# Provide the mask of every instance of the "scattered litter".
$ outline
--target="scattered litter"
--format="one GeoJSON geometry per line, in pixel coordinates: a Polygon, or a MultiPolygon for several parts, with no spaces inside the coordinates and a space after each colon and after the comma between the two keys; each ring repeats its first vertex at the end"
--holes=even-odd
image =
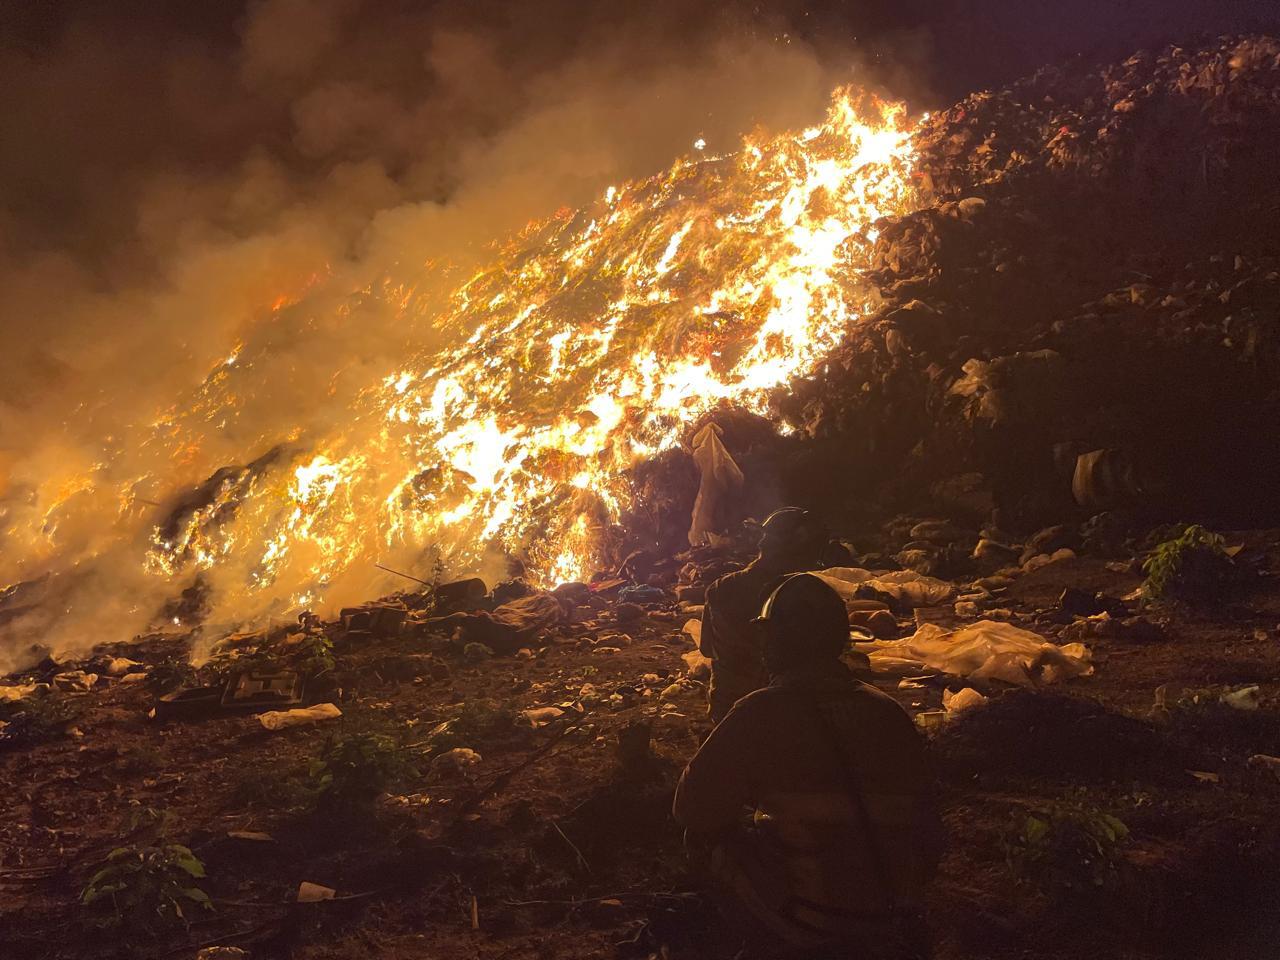
{"type": "Polygon", "coordinates": [[[531,726],[536,728],[544,726],[564,715],[565,711],[557,707],[552,706],[543,708],[527,709],[521,713],[531,726]]]}
{"type": "Polygon", "coordinates": [[[221,707],[231,710],[249,712],[268,708],[289,709],[300,706],[303,702],[303,679],[296,671],[247,671],[239,675],[227,686],[221,700],[221,707]]]}
{"type": "Polygon", "coordinates": [[[0,686],[0,703],[9,702],[15,702],[37,693],[47,693],[50,688],[49,684],[41,683],[30,683],[32,684],[0,686]]]}
{"type": "Polygon", "coordinates": [[[1210,783],[1219,783],[1221,779],[1219,774],[1213,772],[1190,770],[1185,771],[1198,781],[1210,783]]]}
{"type": "Polygon", "coordinates": [[[56,674],[52,679],[52,683],[57,689],[68,692],[84,692],[89,690],[98,682],[99,674],[87,673],[83,669],[56,674]]]}
{"type": "Polygon", "coordinates": [[[109,676],[117,677],[135,672],[135,668],[145,670],[143,663],[126,658],[121,657],[119,658],[112,658],[108,663],[105,669],[105,673],[109,676]]]}
{"type": "Polygon", "coordinates": [[[265,832],[232,830],[227,832],[227,836],[232,839],[254,842],[274,842],[274,837],[265,832]]]}
{"type": "Polygon", "coordinates": [[[336,893],[335,889],[305,881],[302,881],[299,886],[296,897],[296,902],[303,903],[321,902],[334,899],[336,893]]]}
{"type": "Polygon", "coordinates": [[[942,696],[943,706],[949,716],[957,714],[987,702],[989,698],[973,688],[964,688],[953,694],[950,690],[944,690],[942,696]]]}
{"type": "Polygon", "coordinates": [[[712,661],[696,649],[685,652],[681,658],[686,664],[688,676],[693,680],[704,682],[710,678],[712,661]]]}
{"type": "Polygon", "coordinates": [[[1053,683],[1092,673],[1091,653],[1083,644],[1075,643],[1058,647],[1038,634],[997,621],[981,620],[954,631],[929,623],[924,624],[910,637],[896,641],[877,641],[853,644],[855,649],[868,655],[872,671],[886,673],[918,673],[925,667],[956,676],[978,679],[997,679],[1024,686],[1053,683]]]}
{"type": "Polygon", "coordinates": [[[1259,709],[1259,685],[1251,685],[1232,692],[1224,693],[1221,697],[1221,701],[1225,704],[1239,710],[1252,711],[1259,709]]]}
{"type": "Polygon", "coordinates": [[[258,718],[263,727],[272,731],[276,731],[291,727],[305,725],[342,716],[340,709],[334,703],[324,703],[305,708],[293,709],[285,711],[273,711],[260,714],[258,718]]]}
{"type": "Polygon", "coordinates": [[[1265,754],[1255,754],[1249,758],[1248,764],[1252,769],[1269,772],[1280,780],[1280,757],[1273,756],[1265,754]]]}
{"type": "Polygon", "coordinates": [[[249,954],[242,948],[226,946],[212,946],[200,949],[196,955],[196,960],[247,960],[249,954]]]}
{"type": "Polygon", "coordinates": [[[625,603],[639,604],[660,603],[666,602],[671,598],[660,588],[646,584],[625,587],[618,592],[618,600],[625,603]]]}
{"type": "Polygon", "coordinates": [[[931,606],[939,604],[951,598],[957,590],[952,583],[908,570],[877,572],[855,567],[832,567],[814,572],[837,591],[846,602],[856,598],[857,588],[863,586],[892,597],[898,601],[913,607],[931,606]]]}

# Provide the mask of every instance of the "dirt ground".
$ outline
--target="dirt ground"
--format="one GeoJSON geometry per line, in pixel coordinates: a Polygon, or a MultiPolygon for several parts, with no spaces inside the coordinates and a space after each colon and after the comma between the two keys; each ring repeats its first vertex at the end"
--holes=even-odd
{"type": "MultiPolygon", "coordinates": [[[[370,639],[337,648],[336,697],[342,719],[271,733],[250,715],[161,724],[147,717],[155,696],[145,684],[102,681],[90,693],[50,693],[43,732],[0,749],[0,955],[6,958],[193,957],[202,945],[239,945],[254,958],[491,958],[664,957],[718,960],[752,955],[701,895],[668,807],[679,772],[708,730],[702,686],[684,678],[682,614],[653,607],[643,618],[617,627],[580,625],[532,656],[467,660],[421,638],[370,639]],[[213,910],[189,909],[189,925],[111,925],[107,916],[79,904],[80,891],[111,850],[143,834],[130,824],[149,810],[165,814],[164,838],[189,846],[205,865],[213,910]],[[386,733],[414,763],[386,794],[358,813],[327,812],[308,799],[309,764],[335,735],[363,730],[386,733]],[[432,728],[462,716],[481,760],[462,771],[430,765],[432,728]],[[653,762],[648,768],[620,764],[617,735],[637,724],[651,723],[653,762]],[[519,711],[557,705],[564,715],[536,729],[520,721],[519,711]],[[330,902],[294,903],[302,881],[336,890],[330,902]]],[[[1267,555],[1264,575],[1247,595],[1211,612],[1166,611],[1151,615],[1164,629],[1161,637],[1091,637],[1095,674],[1032,693],[993,682],[987,706],[928,728],[951,840],[929,906],[937,957],[1272,957],[1280,922],[1280,777],[1248,758],[1280,754],[1280,561],[1280,534],[1256,531],[1242,538],[1267,555]],[[1129,830],[1099,876],[1090,864],[1051,878],[1019,866],[1012,840],[1032,813],[1069,808],[1114,816],[1129,830]],[[1221,693],[1257,684],[1262,708],[1245,712],[1219,703],[1221,693]]],[[[1062,560],[1015,581],[1005,604],[1012,618],[1034,622],[1070,586],[1122,597],[1142,578],[1098,557],[1062,560]]],[[[900,691],[897,677],[874,680],[914,714],[939,709],[947,678],[900,691]]],[[[119,652],[154,664],[175,651],[151,644],[119,652]]]]}

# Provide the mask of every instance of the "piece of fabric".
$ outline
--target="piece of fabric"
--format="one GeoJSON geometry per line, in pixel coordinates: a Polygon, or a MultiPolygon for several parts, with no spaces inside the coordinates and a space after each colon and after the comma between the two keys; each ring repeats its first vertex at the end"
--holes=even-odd
{"type": "Polygon", "coordinates": [[[857,588],[865,586],[888,595],[913,607],[938,605],[951,597],[957,592],[955,586],[946,581],[926,576],[911,570],[875,572],[864,568],[848,567],[833,567],[813,572],[830,585],[848,602],[854,599],[857,588]]]}
{"type": "Polygon", "coordinates": [[[690,762],[677,789],[673,811],[677,820],[693,833],[742,836],[743,808],[754,810],[772,847],[769,854],[753,839],[753,853],[735,855],[738,865],[763,858],[773,864],[765,870],[765,883],[752,881],[766,908],[782,918],[782,923],[826,938],[886,918],[890,902],[915,903],[936,867],[941,837],[923,745],[908,715],[890,698],[856,679],[834,661],[819,672],[785,677],[739,701],[690,762]],[[843,765],[853,759],[868,818],[873,827],[883,866],[878,867],[843,765]],[[839,751],[828,728],[834,728],[843,747],[839,751]],[[892,896],[881,879],[887,873],[893,887],[892,896]]]}
{"type": "Polygon", "coordinates": [[[915,673],[927,668],[961,677],[979,679],[997,679],[1024,686],[1053,683],[1092,673],[1091,652],[1080,642],[1057,647],[1038,634],[1000,621],[982,620],[956,630],[948,630],[936,624],[924,624],[910,638],[859,643],[853,646],[868,656],[872,671],[890,673],[915,673]]]}

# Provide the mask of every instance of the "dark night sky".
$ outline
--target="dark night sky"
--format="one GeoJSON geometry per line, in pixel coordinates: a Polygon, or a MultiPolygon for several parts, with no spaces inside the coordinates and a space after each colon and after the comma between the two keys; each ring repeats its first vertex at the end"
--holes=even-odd
{"type": "MultiPolygon", "coordinates": [[[[850,38],[887,49],[905,34],[926,37],[932,54],[922,66],[932,72],[930,83],[940,96],[958,96],[971,89],[1002,83],[1047,62],[1078,54],[1106,59],[1145,44],[1198,34],[1276,30],[1280,24],[1280,3],[1275,0],[719,0],[685,0],[678,15],[692,24],[722,18],[768,33],[785,30],[818,46],[844,44],[850,38]]],[[[240,0],[124,0],[106,5],[96,0],[19,0],[0,5],[0,38],[32,52],[49,48],[74,21],[122,26],[131,33],[169,40],[192,37],[233,48],[248,4],[240,0]]],[[[660,4],[622,0],[605,3],[568,0],[532,6],[556,9],[556,26],[651,16],[660,4]]],[[[531,6],[529,0],[453,4],[423,0],[381,0],[368,6],[391,10],[468,8],[481,20],[503,19],[514,9],[531,6]]]]}
{"type": "MultiPolygon", "coordinates": [[[[634,139],[632,163],[599,170],[603,178],[652,171],[701,131],[723,139],[756,123],[777,124],[792,119],[765,104],[753,112],[741,103],[783,95],[778,83],[741,86],[736,104],[690,90],[703,113],[644,89],[695,64],[716,44],[739,44],[738,63],[788,45],[834,78],[876,82],[921,109],[943,106],[973,90],[1003,84],[1044,64],[1079,55],[1098,61],[1121,58],[1140,46],[1192,39],[1201,33],[1280,31],[1280,2],[1269,0],[620,0],[601,4],[575,0],[238,0],[12,0],[0,3],[0,157],[0,262],[35,249],[62,249],[87,262],[122,248],[160,189],[176,181],[201,184],[182,200],[193,204],[218,177],[241,176],[246,163],[268,156],[282,178],[305,193],[342,163],[375,162],[400,191],[392,200],[449,198],[456,189],[479,141],[490,143],[548,101],[590,92],[596,74],[629,85],[623,96],[634,117],[683,113],[664,130],[634,139]],[[446,48],[455,34],[478,39],[483,51],[462,45],[452,57],[446,48]]],[[[257,223],[230,225],[239,234],[257,223]]]]}

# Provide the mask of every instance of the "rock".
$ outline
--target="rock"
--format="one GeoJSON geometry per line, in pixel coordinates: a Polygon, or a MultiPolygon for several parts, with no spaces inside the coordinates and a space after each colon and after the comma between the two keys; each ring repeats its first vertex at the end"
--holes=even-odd
{"type": "Polygon", "coordinates": [[[1248,760],[1249,767],[1256,770],[1268,773],[1274,777],[1280,780],[1280,757],[1273,756],[1265,754],[1254,754],[1248,760]]]}
{"type": "Polygon", "coordinates": [[[475,662],[490,658],[494,655],[494,651],[485,644],[477,642],[469,642],[464,645],[462,653],[465,659],[475,662]]]}
{"type": "Polygon", "coordinates": [[[676,597],[678,601],[696,604],[700,604],[705,601],[706,587],[704,584],[680,586],[676,590],[676,597]]]}
{"type": "Polygon", "coordinates": [[[431,772],[456,772],[464,770],[481,762],[483,758],[474,749],[463,747],[455,747],[435,757],[430,764],[431,772]]]}
{"type": "Polygon", "coordinates": [[[961,543],[966,545],[979,539],[975,533],[960,528],[945,520],[926,520],[913,526],[909,532],[911,540],[922,540],[941,545],[961,543]]]}
{"type": "Polygon", "coordinates": [[[625,774],[632,776],[642,775],[651,770],[654,758],[651,749],[652,721],[648,719],[640,719],[628,723],[619,730],[617,744],[617,756],[625,774]]]}
{"type": "Polygon", "coordinates": [[[1039,554],[1030,558],[1021,567],[1022,572],[1031,573],[1050,564],[1061,560],[1074,558],[1075,554],[1072,550],[1064,548],[1049,554],[1039,554]]]}
{"type": "Polygon", "coordinates": [[[489,591],[483,579],[473,577],[439,584],[435,587],[434,598],[438,608],[453,608],[476,603],[484,598],[489,591]]]}
{"type": "Polygon", "coordinates": [[[614,616],[615,620],[618,624],[633,622],[643,617],[645,613],[644,609],[635,603],[625,602],[617,604],[614,608],[614,616]]]}
{"type": "Polygon", "coordinates": [[[851,625],[861,627],[867,630],[878,639],[892,639],[897,637],[898,631],[896,619],[888,609],[883,607],[879,609],[850,611],[849,620],[851,625]]]}
{"type": "Polygon", "coordinates": [[[1074,549],[1079,546],[1080,538],[1075,532],[1065,525],[1057,525],[1041,529],[1027,540],[1018,563],[1023,564],[1034,556],[1042,553],[1051,554],[1060,549],[1065,548],[1074,549]]]}
{"type": "Polygon", "coordinates": [[[996,569],[1019,561],[1020,551],[1016,548],[991,539],[982,538],[978,541],[971,555],[974,560],[982,564],[988,569],[996,569]]]}
{"type": "Polygon", "coordinates": [[[296,902],[303,903],[321,902],[334,899],[337,891],[332,888],[309,882],[303,880],[299,886],[296,896],[296,902]]]}
{"type": "Polygon", "coordinates": [[[1222,703],[1239,710],[1246,711],[1255,711],[1259,709],[1259,685],[1251,685],[1232,692],[1224,693],[1220,698],[1222,703]]]}

